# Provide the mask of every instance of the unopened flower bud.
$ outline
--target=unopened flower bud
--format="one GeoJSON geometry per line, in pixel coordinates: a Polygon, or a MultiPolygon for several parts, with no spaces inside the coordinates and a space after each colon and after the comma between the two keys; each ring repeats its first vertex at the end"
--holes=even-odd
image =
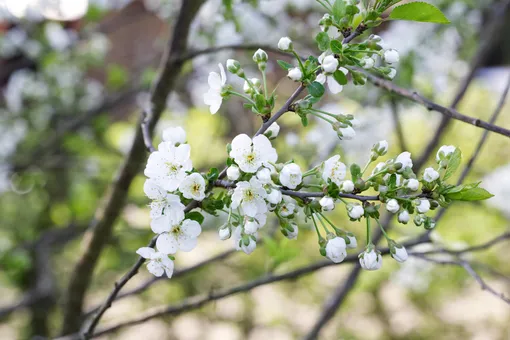
{"type": "Polygon", "coordinates": [[[337,133],[339,138],[343,140],[349,140],[353,139],[356,135],[356,133],[354,129],[352,127],[348,126],[345,128],[339,128],[337,133]]]}
{"type": "Polygon", "coordinates": [[[386,154],[388,150],[388,142],[385,140],[383,140],[373,145],[371,152],[371,157],[372,161],[376,160],[379,156],[382,156],[386,154]]]}
{"type": "Polygon", "coordinates": [[[418,214],[416,215],[415,216],[413,220],[416,226],[420,226],[424,223],[426,218],[425,217],[424,215],[418,214]]]}
{"type": "Polygon", "coordinates": [[[403,211],[399,213],[398,217],[398,221],[401,223],[406,224],[409,222],[410,218],[409,212],[407,210],[403,210],[403,211]]]}
{"type": "Polygon", "coordinates": [[[408,180],[407,184],[407,188],[408,188],[412,191],[417,191],[419,188],[419,181],[416,179],[412,178],[408,180]]]}
{"type": "Polygon", "coordinates": [[[227,178],[230,180],[234,181],[240,178],[240,169],[235,165],[231,165],[227,170],[227,178]]]}
{"type": "Polygon", "coordinates": [[[262,63],[266,63],[268,61],[268,57],[267,53],[263,50],[261,49],[259,49],[254,53],[253,58],[254,62],[255,62],[258,64],[262,63]]]}
{"type": "Polygon", "coordinates": [[[389,212],[393,213],[397,213],[399,211],[400,207],[397,200],[395,199],[390,199],[386,204],[386,208],[389,212]]]}
{"type": "Polygon", "coordinates": [[[418,212],[423,214],[428,212],[430,209],[430,201],[426,199],[419,199],[421,200],[417,200],[417,203],[416,208],[418,212]]]}
{"type": "Polygon", "coordinates": [[[323,211],[330,211],[334,209],[335,208],[335,204],[333,199],[331,197],[325,196],[320,199],[319,203],[321,206],[323,211]]]}
{"type": "Polygon", "coordinates": [[[408,254],[405,248],[401,245],[400,245],[397,244],[392,247],[391,248],[390,252],[392,257],[398,262],[402,263],[406,261],[408,258],[408,254]]]}
{"type": "Polygon", "coordinates": [[[389,49],[384,52],[384,61],[389,64],[393,64],[398,62],[399,60],[399,54],[396,50],[392,49],[389,49]]]}
{"type": "Polygon", "coordinates": [[[335,263],[339,263],[343,261],[347,255],[346,248],[346,243],[344,239],[340,237],[336,237],[334,238],[329,240],[327,243],[325,248],[326,252],[326,257],[328,258],[335,263]]]}
{"type": "Polygon", "coordinates": [[[431,230],[435,228],[436,224],[435,220],[431,218],[426,218],[424,225],[424,228],[428,230],[431,230]]]}
{"type": "Polygon", "coordinates": [[[220,240],[225,240],[230,238],[231,236],[231,231],[229,227],[227,226],[223,227],[219,229],[219,236],[220,240]]]}
{"type": "Polygon", "coordinates": [[[382,264],[382,257],[379,252],[374,249],[368,249],[359,255],[359,259],[361,267],[366,270],[377,270],[381,268],[382,264]]]}
{"type": "Polygon", "coordinates": [[[355,187],[353,182],[350,180],[347,180],[343,181],[339,189],[343,192],[346,193],[351,193],[353,192],[355,187]]]}
{"type": "Polygon", "coordinates": [[[361,65],[362,65],[364,69],[371,69],[373,68],[375,64],[375,60],[371,57],[365,56],[365,57],[361,59],[361,65]]]}
{"type": "Polygon", "coordinates": [[[429,183],[436,181],[440,176],[440,175],[437,171],[432,168],[429,167],[424,170],[423,179],[424,180],[429,183]]]}
{"type": "Polygon", "coordinates": [[[293,45],[292,40],[288,37],[283,37],[279,40],[278,44],[278,48],[283,51],[287,52],[291,52],[293,49],[293,45]]]}
{"type": "Polygon", "coordinates": [[[337,59],[332,55],[329,55],[325,57],[324,58],[321,65],[325,73],[329,73],[330,74],[335,72],[338,68],[339,63],[337,59]]]}
{"type": "Polygon", "coordinates": [[[271,124],[264,134],[270,139],[273,139],[277,137],[279,133],[280,129],[279,123],[275,122],[271,124]]]}
{"type": "Polygon", "coordinates": [[[358,204],[348,204],[347,207],[348,215],[351,219],[356,220],[360,219],[364,214],[365,212],[362,206],[358,204]]]}
{"type": "Polygon", "coordinates": [[[397,73],[396,69],[394,68],[390,68],[388,73],[386,74],[389,79],[393,80],[395,77],[397,73]]]}
{"type": "Polygon", "coordinates": [[[439,148],[439,149],[436,155],[436,160],[438,164],[440,164],[441,167],[446,168],[450,159],[452,154],[456,151],[456,147],[452,145],[444,145],[439,148]]]}
{"type": "Polygon", "coordinates": [[[349,233],[346,234],[345,239],[346,237],[346,242],[347,248],[353,249],[357,248],[357,240],[354,234],[353,234],[349,232],[349,233]]]}
{"type": "Polygon", "coordinates": [[[272,204],[279,204],[282,200],[282,195],[280,190],[276,189],[271,189],[270,193],[267,196],[267,201],[272,204]]]}
{"type": "Polygon", "coordinates": [[[301,69],[297,67],[289,69],[287,77],[294,81],[300,81],[303,75],[301,69]]]}
{"type": "Polygon", "coordinates": [[[239,61],[232,59],[228,59],[226,63],[227,67],[227,70],[233,74],[237,75],[241,77],[244,76],[244,71],[243,71],[239,62],[239,61]]]}

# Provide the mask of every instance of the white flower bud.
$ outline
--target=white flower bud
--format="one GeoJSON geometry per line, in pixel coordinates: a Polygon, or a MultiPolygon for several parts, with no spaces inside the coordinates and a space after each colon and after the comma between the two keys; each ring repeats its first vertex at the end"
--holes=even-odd
{"type": "Polygon", "coordinates": [[[428,212],[430,209],[430,205],[431,207],[429,200],[425,199],[420,199],[422,200],[417,200],[418,202],[417,206],[416,204],[416,209],[417,209],[419,213],[423,214],[428,212]]]}
{"type": "Polygon", "coordinates": [[[437,171],[430,167],[424,170],[423,179],[424,180],[430,183],[436,181],[440,176],[440,175],[437,171]]]}
{"type": "Polygon", "coordinates": [[[293,50],[293,46],[292,41],[289,37],[283,37],[279,40],[278,44],[278,48],[283,51],[289,52],[293,50]]]}
{"type": "Polygon", "coordinates": [[[347,249],[348,248],[353,249],[357,248],[357,240],[353,233],[347,233],[347,235],[346,236],[349,241],[349,243],[346,242],[347,249]]]}
{"type": "Polygon", "coordinates": [[[361,65],[362,65],[364,69],[371,69],[373,68],[375,64],[375,60],[371,57],[365,56],[365,57],[361,59],[361,65]]]}
{"type": "Polygon", "coordinates": [[[290,189],[295,189],[300,183],[301,185],[302,177],[302,173],[300,168],[297,164],[293,163],[284,166],[281,172],[279,177],[281,184],[290,189]]]}
{"type": "Polygon", "coordinates": [[[249,244],[245,246],[244,239],[241,242],[241,250],[247,254],[249,255],[250,254],[256,249],[256,243],[250,236],[249,239],[249,244]]]}
{"type": "Polygon", "coordinates": [[[340,237],[336,237],[334,238],[329,240],[327,243],[325,248],[326,252],[326,257],[335,263],[339,263],[343,261],[347,255],[346,247],[346,243],[344,239],[340,237]]]}
{"type": "Polygon", "coordinates": [[[396,199],[390,199],[386,204],[386,208],[389,212],[393,213],[397,213],[399,211],[400,207],[396,199]]]}
{"type": "Polygon", "coordinates": [[[371,152],[372,150],[372,159],[374,160],[381,156],[385,155],[387,153],[389,146],[387,141],[385,140],[383,140],[373,145],[371,152]]]}
{"type": "Polygon", "coordinates": [[[219,236],[220,240],[225,240],[230,238],[231,236],[231,231],[229,227],[224,227],[226,228],[220,228],[219,231],[219,236]]]}
{"type": "Polygon", "coordinates": [[[412,178],[408,180],[407,184],[407,188],[408,188],[412,191],[417,191],[419,188],[419,181],[416,179],[412,178]]]}
{"type": "Polygon", "coordinates": [[[389,49],[384,52],[384,61],[389,64],[393,64],[399,62],[399,53],[394,49],[389,49]]]}
{"type": "Polygon", "coordinates": [[[297,67],[289,69],[287,77],[288,76],[291,80],[296,81],[300,81],[303,75],[301,70],[297,67]]]}
{"type": "Polygon", "coordinates": [[[246,234],[254,234],[259,229],[259,225],[255,220],[251,220],[251,221],[246,222],[244,226],[244,230],[246,234]]]}
{"type": "Polygon", "coordinates": [[[403,210],[403,211],[399,213],[398,217],[398,221],[401,223],[406,224],[409,222],[410,218],[409,212],[407,210],[403,210]]]}
{"type": "Polygon", "coordinates": [[[186,140],[186,133],[184,129],[182,127],[178,126],[179,127],[171,127],[164,130],[162,135],[164,143],[165,142],[170,142],[175,145],[182,144],[184,144],[186,140]]]}
{"type": "Polygon", "coordinates": [[[394,79],[397,73],[396,69],[394,68],[390,68],[389,73],[387,73],[387,77],[392,80],[394,79]]]}
{"type": "Polygon", "coordinates": [[[439,165],[440,163],[440,166],[445,168],[447,166],[451,156],[456,149],[456,147],[452,145],[444,145],[439,148],[439,149],[436,155],[436,160],[439,165]]]}
{"type": "Polygon", "coordinates": [[[271,189],[270,193],[267,196],[267,201],[272,204],[279,204],[282,200],[282,195],[280,190],[276,189],[271,189]]]}
{"type": "Polygon", "coordinates": [[[391,249],[391,255],[396,261],[401,263],[405,262],[408,258],[408,254],[405,248],[406,247],[400,246],[402,245],[398,245],[391,249]]]}
{"type": "Polygon", "coordinates": [[[258,171],[257,170],[256,176],[259,181],[263,184],[267,184],[271,182],[271,172],[270,170],[266,168],[263,168],[258,171]]]}
{"type": "Polygon", "coordinates": [[[355,131],[352,127],[349,126],[345,128],[339,128],[338,133],[338,135],[341,139],[346,140],[351,140],[356,136],[356,132],[355,131]]]}
{"type": "Polygon", "coordinates": [[[358,204],[348,204],[347,206],[348,216],[352,219],[356,220],[360,218],[364,215],[364,210],[362,206],[358,204]]]}
{"type": "Polygon", "coordinates": [[[235,165],[231,165],[227,170],[227,178],[232,181],[239,179],[240,175],[240,169],[235,165]]]}
{"type": "Polygon", "coordinates": [[[233,74],[239,75],[243,74],[241,72],[242,70],[239,61],[232,59],[228,59],[226,63],[227,67],[227,70],[233,74]]]}
{"type": "Polygon", "coordinates": [[[375,42],[383,42],[383,40],[380,36],[373,34],[369,36],[369,40],[371,40],[375,42]]]}
{"type": "Polygon", "coordinates": [[[258,49],[254,54],[253,57],[253,61],[257,63],[257,64],[261,63],[265,63],[268,61],[268,57],[267,53],[263,50],[262,49],[258,49]]]}
{"type": "Polygon", "coordinates": [[[323,211],[330,211],[334,209],[335,208],[335,204],[333,199],[330,197],[325,196],[320,199],[319,203],[321,206],[323,211]]]}
{"type": "Polygon", "coordinates": [[[332,55],[329,55],[325,57],[324,58],[321,66],[325,73],[334,73],[338,68],[339,63],[337,59],[332,55]]]}
{"type": "Polygon", "coordinates": [[[354,183],[350,180],[346,180],[344,181],[343,181],[339,189],[343,192],[346,193],[352,193],[354,190],[354,183]]]}
{"type": "Polygon", "coordinates": [[[397,156],[396,160],[395,158],[395,163],[401,163],[402,165],[401,169],[397,172],[403,172],[407,167],[411,168],[413,167],[413,163],[411,157],[411,153],[409,152],[404,152],[397,156]]]}
{"type": "Polygon", "coordinates": [[[280,127],[277,122],[275,122],[271,124],[264,134],[270,139],[273,139],[277,137],[279,133],[280,129],[280,127]]]}
{"type": "Polygon", "coordinates": [[[361,267],[366,270],[377,270],[381,268],[382,266],[382,257],[376,250],[372,249],[370,249],[370,251],[367,250],[359,255],[359,259],[361,267]]]}
{"type": "Polygon", "coordinates": [[[426,218],[424,215],[418,214],[416,216],[415,214],[414,220],[413,220],[416,226],[420,226],[425,222],[426,218]]]}

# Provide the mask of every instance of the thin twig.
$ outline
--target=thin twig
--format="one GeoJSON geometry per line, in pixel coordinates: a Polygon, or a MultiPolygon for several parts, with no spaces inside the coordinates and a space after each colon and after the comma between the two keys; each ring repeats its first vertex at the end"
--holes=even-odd
{"type": "Polygon", "coordinates": [[[394,126],[397,136],[398,141],[400,146],[400,150],[403,152],[404,151],[409,150],[406,144],[405,137],[403,131],[402,124],[400,119],[400,115],[398,109],[398,104],[396,99],[392,96],[390,99],[390,103],[392,116],[394,124],[394,126]]]}
{"type": "Polygon", "coordinates": [[[506,232],[484,243],[478,245],[472,246],[457,250],[451,249],[439,249],[422,252],[420,254],[426,255],[442,253],[457,255],[474,252],[486,250],[497,244],[510,239],[510,232],[506,232]]]}
{"type": "MultiPolygon", "coordinates": [[[[302,276],[309,274],[326,267],[355,262],[358,262],[358,256],[354,254],[346,257],[346,259],[340,264],[327,260],[323,260],[283,274],[276,275],[270,274],[241,285],[229,288],[203,295],[196,296],[184,299],[181,303],[170,306],[163,306],[155,308],[136,318],[119,323],[105,328],[94,333],[92,337],[96,337],[116,331],[122,328],[139,324],[151,319],[168,315],[175,315],[204,306],[206,304],[215,301],[240,293],[249,291],[264,285],[285,280],[296,279],[302,276]]],[[[418,238],[403,243],[406,247],[410,248],[416,245],[429,242],[428,241],[418,238]]],[[[59,338],[60,340],[69,339],[78,339],[80,334],[75,334],[59,338]]],[[[380,249],[382,255],[389,255],[389,248],[380,249]]]]}

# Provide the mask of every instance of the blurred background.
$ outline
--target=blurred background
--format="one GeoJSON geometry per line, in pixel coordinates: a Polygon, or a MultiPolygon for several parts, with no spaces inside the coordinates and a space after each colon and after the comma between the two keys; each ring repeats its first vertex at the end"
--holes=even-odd
{"type": "MultiPolygon", "coordinates": [[[[61,330],[63,301],[69,279],[87,237],[86,229],[98,213],[138,130],[139,108],[145,102],[182,2],[175,0],[0,0],[0,296],[0,339],[31,339],[56,337],[61,330]]],[[[340,310],[324,330],[320,339],[510,339],[510,307],[485,291],[460,267],[439,265],[411,257],[404,265],[386,259],[382,270],[363,273],[340,310]]],[[[445,12],[452,25],[399,22],[384,23],[374,31],[402,55],[395,83],[404,88],[412,88],[434,101],[448,107],[482,48],[486,54],[457,110],[466,115],[488,120],[503,91],[510,72],[510,10],[498,11],[499,2],[488,0],[429,0],[445,12]],[[502,23],[495,33],[488,30],[496,15],[502,23]]],[[[159,318],[101,337],[105,339],[298,339],[310,330],[331,293],[345,280],[351,265],[328,267],[301,278],[259,287],[247,293],[232,296],[177,316],[159,318]]],[[[329,95],[323,103],[326,111],[353,115],[361,122],[354,140],[340,142],[329,126],[313,120],[308,128],[301,127],[299,117],[288,113],[280,120],[281,134],[274,142],[282,159],[294,159],[304,168],[336,152],[347,162],[365,162],[372,144],[384,138],[391,142],[388,158],[408,149],[417,158],[435,131],[442,116],[370,85],[359,87],[349,84],[339,96],[329,95]]],[[[249,281],[271,272],[282,273],[321,259],[312,226],[302,223],[297,241],[288,241],[278,233],[249,256],[239,252],[171,280],[158,280],[147,291],[116,301],[101,321],[104,326],[134,317],[154,306],[177,303],[184,298],[249,281]]],[[[247,73],[259,76],[250,51],[223,50],[186,61],[154,134],[157,143],[164,128],[180,124],[187,130],[194,166],[202,171],[225,162],[225,145],[238,133],[252,134],[261,123],[235,99],[228,101],[215,116],[210,115],[202,96],[208,90],[207,75],[230,57],[240,60],[247,73]]],[[[207,0],[192,23],[189,42],[190,50],[230,44],[258,44],[275,47],[280,37],[289,35],[300,55],[318,54],[314,39],[323,10],[314,0],[207,0]]],[[[510,140],[500,135],[490,135],[466,182],[479,182],[496,196],[483,203],[458,203],[449,208],[432,235],[435,242],[454,249],[484,242],[510,229],[510,140]]],[[[144,174],[140,171],[130,184],[127,199],[98,264],[86,300],[85,312],[102,303],[114,284],[137,260],[136,250],[150,241],[148,200],[143,193],[144,174]]],[[[501,243],[486,251],[474,253],[468,258],[478,263],[485,280],[500,291],[510,293],[509,244],[501,243]]],[[[196,250],[178,255],[176,268],[181,270],[232,248],[232,241],[218,241],[217,228],[223,221],[208,216],[196,250]]],[[[459,122],[451,122],[439,145],[452,143],[463,150],[465,165],[484,130],[459,122]]],[[[268,81],[282,103],[295,88],[275,62],[286,58],[270,53],[268,81]]],[[[340,226],[363,238],[364,224],[349,221],[340,205],[330,216],[340,226]]],[[[418,234],[421,230],[412,224],[391,230],[397,241],[418,234]]],[[[152,279],[145,268],[126,285],[126,292],[152,279]]],[[[510,128],[510,105],[505,106],[496,124],[510,128]]],[[[243,84],[230,76],[229,81],[239,88],[243,84]]],[[[270,234],[275,224],[268,223],[265,232],[270,234]]]]}

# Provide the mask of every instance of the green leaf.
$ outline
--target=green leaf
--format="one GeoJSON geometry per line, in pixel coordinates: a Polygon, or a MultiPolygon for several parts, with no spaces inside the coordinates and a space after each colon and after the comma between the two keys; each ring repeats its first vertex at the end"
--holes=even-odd
{"type": "Polygon", "coordinates": [[[336,40],[331,40],[330,45],[331,50],[332,52],[337,54],[342,53],[342,43],[340,41],[336,40]]]}
{"type": "Polygon", "coordinates": [[[317,97],[318,98],[322,97],[325,91],[325,89],[323,85],[316,81],[314,81],[307,87],[308,91],[313,97],[317,97]]]}
{"type": "Polygon", "coordinates": [[[186,213],[185,218],[188,219],[193,220],[199,223],[200,224],[202,224],[204,220],[204,216],[199,212],[195,211],[190,212],[186,213]]]}
{"type": "Polygon", "coordinates": [[[461,191],[452,193],[445,194],[445,198],[446,197],[452,200],[467,201],[478,201],[488,199],[494,196],[486,190],[478,187],[473,188],[465,188],[461,191]]]}
{"type": "Polygon", "coordinates": [[[346,76],[342,71],[338,70],[333,73],[333,77],[337,83],[338,83],[341,85],[346,85],[348,81],[346,76]]]}
{"type": "Polygon", "coordinates": [[[451,177],[456,171],[460,165],[462,159],[462,155],[460,150],[458,149],[460,148],[456,148],[454,152],[450,155],[450,159],[444,174],[443,179],[445,181],[451,177]]]}
{"type": "Polygon", "coordinates": [[[329,47],[329,43],[330,41],[328,33],[324,32],[319,32],[315,38],[315,39],[318,44],[318,46],[319,50],[324,51],[326,51],[329,47]]]}
{"type": "Polygon", "coordinates": [[[266,104],[266,100],[263,94],[257,94],[255,97],[256,108],[259,113],[263,113],[262,112],[264,109],[266,104]]]}
{"type": "Polygon", "coordinates": [[[339,20],[342,19],[345,14],[346,9],[346,5],[344,1],[345,0],[336,0],[332,8],[332,13],[335,19],[339,20]]]}
{"type": "Polygon", "coordinates": [[[277,60],[277,62],[282,69],[287,70],[288,70],[294,67],[293,65],[282,60],[277,60]]]}
{"type": "Polygon", "coordinates": [[[389,17],[390,19],[395,20],[405,20],[421,22],[427,22],[443,24],[449,24],[450,22],[442,12],[436,7],[428,3],[422,2],[411,2],[394,8],[389,17]]]}
{"type": "Polygon", "coordinates": [[[127,69],[120,65],[116,64],[109,64],[107,67],[107,78],[106,82],[108,88],[115,90],[122,88],[127,83],[129,79],[129,75],[127,69]]]}
{"type": "Polygon", "coordinates": [[[219,174],[219,170],[216,168],[211,168],[206,176],[209,181],[214,181],[218,179],[219,174]]]}
{"type": "Polygon", "coordinates": [[[338,185],[330,180],[327,181],[329,182],[328,185],[327,190],[328,196],[329,196],[333,198],[337,198],[340,192],[339,189],[338,185]]]}

